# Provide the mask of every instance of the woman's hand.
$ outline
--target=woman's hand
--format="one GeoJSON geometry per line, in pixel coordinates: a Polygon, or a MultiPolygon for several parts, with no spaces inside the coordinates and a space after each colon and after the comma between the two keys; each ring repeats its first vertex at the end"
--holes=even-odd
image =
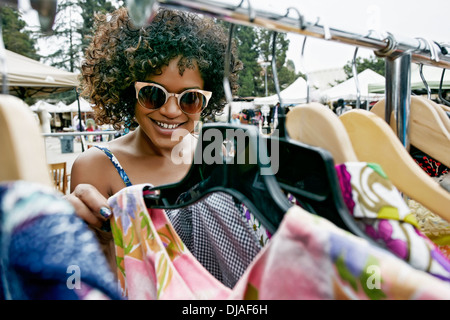
{"type": "Polygon", "coordinates": [[[75,209],[77,215],[87,223],[90,227],[94,227],[106,232],[110,232],[109,219],[111,216],[111,211],[108,205],[107,200],[95,187],[89,184],[78,184],[71,194],[65,196],[65,199],[71,203],[75,209]]]}
{"type": "Polygon", "coordinates": [[[95,234],[99,242],[103,252],[113,272],[116,268],[114,244],[110,226],[111,211],[107,203],[107,199],[93,186],[89,184],[78,184],[71,194],[65,196],[65,199],[71,203],[75,209],[77,215],[87,223],[90,228],[95,234]]]}

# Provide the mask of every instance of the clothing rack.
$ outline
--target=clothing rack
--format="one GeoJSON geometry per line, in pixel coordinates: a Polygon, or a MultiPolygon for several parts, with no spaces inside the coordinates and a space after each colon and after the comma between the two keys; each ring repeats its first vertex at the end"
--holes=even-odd
{"type": "Polygon", "coordinates": [[[331,28],[325,25],[321,25],[317,22],[313,23],[306,21],[298,10],[294,8],[286,8],[286,15],[281,15],[253,8],[250,0],[242,0],[237,7],[220,1],[202,0],[156,0],[153,4],[181,10],[186,10],[210,16],[235,24],[265,28],[276,32],[297,33],[302,35],[350,45],[373,50],[377,56],[385,58],[386,64],[386,87],[385,91],[386,101],[386,120],[389,124],[391,111],[395,112],[397,124],[397,135],[404,146],[409,150],[409,141],[408,137],[409,125],[411,62],[443,68],[450,68],[450,55],[446,55],[445,45],[419,38],[408,38],[388,33],[386,37],[382,39],[331,28]],[[297,13],[297,17],[288,16],[290,9],[294,9],[297,13]],[[246,2],[246,7],[241,6],[246,2]]]}

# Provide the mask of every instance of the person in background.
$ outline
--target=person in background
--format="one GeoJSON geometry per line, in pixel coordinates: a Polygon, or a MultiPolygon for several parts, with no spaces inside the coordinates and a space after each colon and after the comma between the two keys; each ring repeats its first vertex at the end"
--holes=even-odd
{"type": "Polygon", "coordinates": [[[248,112],[247,109],[243,109],[240,113],[240,120],[241,124],[248,124],[249,122],[248,112]]]}
{"type": "Polygon", "coordinates": [[[234,124],[240,124],[240,118],[239,120],[240,115],[238,113],[234,112],[232,114],[231,123],[234,124]]]}
{"type": "MultiPolygon", "coordinates": [[[[80,154],[73,164],[71,174],[71,193],[66,197],[76,209],[77,214],[92,228],[103,245],[105,254],[109,259],[112,268],[116,268],[113,243],[109,223],[111,212],[107,199],[125,187],[135,184],[149,183],[155,186],[178,182],[185,176],[192,164],[186,163],[177,164],[171,159],[174,146],[182,146],[183,151],[193,155],[196,138],[193,134],[197,122],[210,115],[221,112],[226,103],[223,85],[225,56],[228,42],[228,33],[211,19],[190,13],[160,8],[150,24],[143,27],[135,26],[129,16],[126,8],[121,8],[110,14],[101,14],[97,16],[94,35],[85,53],[85,59],[82,63],[82,95],[93,104],[97,125],[110,124],[117,130],[124,126],[126,134],[109,142],[104,148],[98,146],[91,148],[80,154]],[[171,137],[176,135],[183,138],[176,140],[171,137]]],[[[233,41],[229,79],[232,92],[237,92],[238,71],[242,69],[242,63],[237,57],[237,50],[233,41]]]]}
{"type": "Polygon", "coordinates": [[[336,114],[339,116],[348,111],[352,110],[352,109],[349,105],[348,107],[346,103],[341,97],[338,101],[336,110],[336,114]]]}
{"type": "MultiPolygon", "coordinates": [[[[92,119],[87,119],[86,124],[86,131],[90,132],[94,132],[95,130],[95,121],[92,119]]],[[[92,142],[94,141],[94,135],[87,135],[86,138],[87,141],[92,142]]]]}

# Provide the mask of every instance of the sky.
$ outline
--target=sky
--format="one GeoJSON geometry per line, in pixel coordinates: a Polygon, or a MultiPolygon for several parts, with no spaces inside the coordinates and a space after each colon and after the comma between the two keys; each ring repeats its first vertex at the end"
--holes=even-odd
{"type": "MultiPolygon", "coordinates": [[[[319,19],[319,24],[327,25],[331,28],[355,33],[364,36],[369,34],[373,30],[372,36],[385,34],[389,32],[398,37],[412,39],[420,37],[434,41],[450,43],[450,0],[429,0],[425,2],[417,0],[315,0],[311,1],[297,0],[253,0],[252,5],[257,9],[272,12],[283,15],[287,12],[287,8],[294,7],[303,15],[306,21],[314,23],[319,19]]],[[[305,67],[309,71],[321,70],[331,68],[342,67],[353,58],[355,47],[350,45],[309,37],[306,41],[303,59],[305,64],[301,64],[301,53],[304,36],[299,34],[289,33],[290,45],[287,57],[295,62],[297,68],[305,67]]],[[[365,57],[374,56],[373,51],[369,49],[362,48],[358,50],[358,56],[365,57]]],[[[295,11],[288,16],[296,17],[295,11]]],[[[232,4],[237,1],[227,0],[232,4]]]]}
{"type": "MultiPolygon", "coordinates": [[[[450,0],[429,0],[425,2],[416,0],[278,0],[249,0],[254,9],[285,15],[288,7],[294,7],[303,15],[306,21],[313,23],[318,22],[322,25],[327,25],[331,28],[354,33],[363,36],[368,35],[372,29],[372,36],[379,34],[384,36],[388,31],[399,39],[413,39],[418,37],[450,44],[450,0]]],[[[296,33],[287,33],[291,43],[288,52],[288,58],[294,61],[297,71],[307,72],[342,67],[353,58],[355,47],[353,46],[311,37],[307,39],[302,63],[301,53],[304,36],[296,33]]],[[[359,48],[357,56],[366,57],[374,55],[371,49],[359,48]]],[[[229,3],[237,6],[242,0],[221,0],[220,3],[229,3]]],[[[29,22],[36,18],[36,13],[31,11],[26,15],[29,22]]],[[[30,0],[19,0],[25,8],[30,0]]],[[[289,17],[296,17],[295,11],[291,11],[289,17]]],[[[248,2],[244,1],[243,6],[246,7],[248,2]]]]}

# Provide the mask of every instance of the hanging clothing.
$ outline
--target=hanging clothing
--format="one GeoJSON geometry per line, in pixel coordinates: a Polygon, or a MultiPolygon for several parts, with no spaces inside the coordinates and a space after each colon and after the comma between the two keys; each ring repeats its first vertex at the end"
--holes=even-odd
{"type": "MultiPolygon", "coordinates": [[[[408,199],[407,203],[415,215],[421,231],[435,243],[448,259],[450,259],[450,223],[436,214],[432,212],[413,199],[408,199]]],[[[410,153],[415,162],[434,180],[443,188],[450,192],[450,169],[441,163],[420,150],[411,145],[410,149],[410,153]]]]}
{"type": "MultiPolygon", "coordinates": [[[[372,163],[354,162],[335,166],[341,192],[348,209],[364,232],[384,248],[409,263],[414,267],[450,281],[450,263],[445,253],[445,248],[438,247],[423,234],[413,213],[405,203],[400,193],[388,179],[380,166],[372,163]]],[[[235,202],[230,195],[223,193],[215,193],[190,206],[179,209],[166,210],[167,216],[183,242],[198,261],[214,276],[229,288],[233,287],[259,251],[269,242],[271,235],[244,204],[235,202]]],[[[131,185],[129,178],[113,154],[107,148],[101,148],[113,163],[127,186],[131,185]]],[[[295,204],[302,206],[292,195],[287,194],[288,199],[295,204]]],[[[179,197],[189,197],[189,191],[179,197]]],[[[319,210],[328,210],[326,206],[319,210]]]]}
{"type": "Polygon", "coordinates": [[[15,300],[80,300],[121,299],[114,273],[110,269],[108,264],[93,233],[79,217],[75,215],[74,208],[52,188],[25,181],[14,181],[0,184],[0,238],[1,247],[0,254],[1,258],[0,269],[0,299],[15,300]]]}
{"type": "Polygon", "coordinates": [[[433,179],[440,185],[450,193],[450,169],[440,162],[434,159],[427,154],[418,149],[411,145],[410,149],[410,153],[415,162],[433,179]]]}
{"type": "Polygon", "coordinates": [[[361,229],[379,244],[415,268],[429,273],[450,283],[450,261],[429,238],[421,232],[416,218],[400,194],[379,165],[372,163],[356,162],[358,163],[345,163],[336,167],[345,201],[350,212],[355,218],[361,229]]]}
{"type": "MultiPolygon", "coordinates": [[[[233,197],[224,193],[215,193],[192,205],[179,209],[166,210],[168,217],[184,243],[199,262],[217,279],[230,288],[234,286],[255,256],[261,250],[260,239],[253,233],[260,230],[252,231],[254,220],[245,219],[242,207],[234,201],[233,197]]],[[[106,154],[115,167],[127,187],[132,185],[128,176],[116,157],[108,148],[95,146],[106,154]]],[[[189,191],[179,197],[181,198],[189,197],[189,191]]]]}
{"type": "MultiPolygon", "coordinates": [[[[361,230],[382,247],[418,269],[450,282],[450,262],[445,253],[422,232],[414,214],[402,198],[400,193],[389,180],[380,166],[373,163],[353,162],[335,166],[341,190],[345,204],[361,230]]],[[[249,212],[247,208],[243,205],[245,211],[255,229],[260,230],[259,234],[268,234],[263,243],[268,243],[270,235],[260,223],[249,212]]],[[[302,206],[292,195],[288,194],[289,200],[297,205],[302,206]]]]}
{"type": "Polygon", "coordinates": [[[218,192],[210,195],[198,202],[186,207],[179,209],[166,210],[167,216],[181,240],[198,261],[217,279],[230,288],[234,286],[262,247],[250,225],[243,215],[241,206],[229,194],[218,192]]]}
{"type": "Polygon", "coordinates": [[[258,254],[233,288],[229,288],[214,277],[195,258],[178,236],[164,211],[160,209],[147,209],[143,195],[149,192],[150,184],[126,187],[108,199],[113,212],[112,226],[118,264],[118,276],[123,296],[129,299],[265,299],[269,300],[284,299],[450,299],[450,287],[448,283],[412,267],[402,260],[335,226],[327,220],[294,206],[285,215],[280,226],[269,242],[258,254]]]}

